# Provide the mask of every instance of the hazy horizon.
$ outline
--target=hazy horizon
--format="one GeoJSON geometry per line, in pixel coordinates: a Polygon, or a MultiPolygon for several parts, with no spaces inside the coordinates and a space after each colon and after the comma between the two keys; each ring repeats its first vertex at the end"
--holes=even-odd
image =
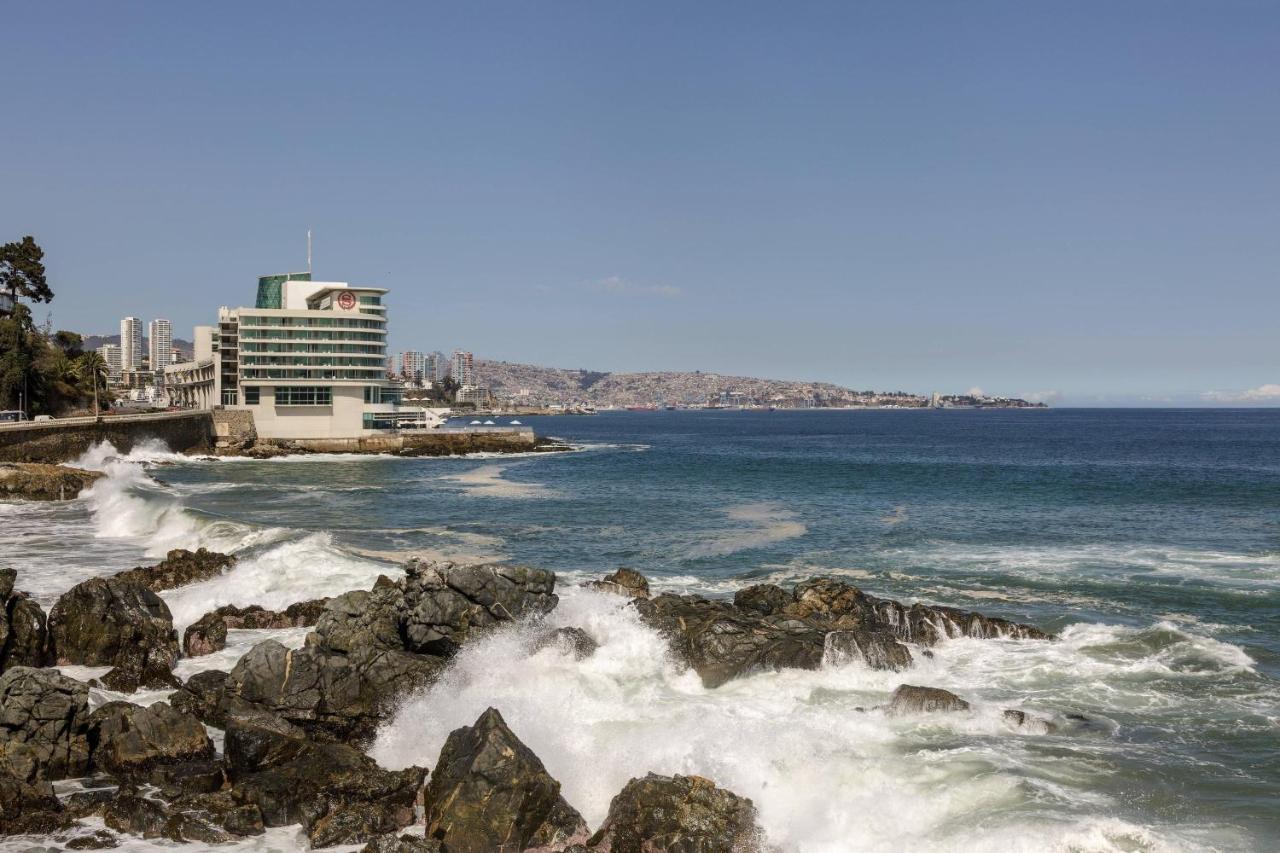
{"type": "Polygon", "coordinates": [[[32,234],[47,252],[53,325],[90,334],[115,334],[120,316],[167,317],[183,339],[224,305],[251,305],[257,276],[306,267],[306,230],[313,229],[315,277],[389,287],[390,350],[470,350],[479,358],[615,372],[684,370],[834,383],[855,388],[1017,396],[1061,406],[1280,406],[1280,359],[1275,330],[1280,290],[1280,6],[1179,3],[1061,5],[735,4],[381,6],[371,11],[337,4],[180,6],[23,5],[7,11],[11,38],[0,65],[12,85],[0,242],[32,234]]]}

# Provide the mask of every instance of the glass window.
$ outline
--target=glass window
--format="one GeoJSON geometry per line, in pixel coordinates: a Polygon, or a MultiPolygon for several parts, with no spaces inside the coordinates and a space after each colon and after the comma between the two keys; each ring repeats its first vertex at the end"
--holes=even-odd
{"type": "Polygon", "coordinates": [[[332,392],[330,387],[293,386],[275,386],[275,402],[277,406],[328,406],[332,404],[332,392]]]}
{"type": "Polygon", "coordinates": [[[246,405],[258,405],[260,402],[260,388],[257,386],[246,386],[244,389],[244,401],[246,405]]]}

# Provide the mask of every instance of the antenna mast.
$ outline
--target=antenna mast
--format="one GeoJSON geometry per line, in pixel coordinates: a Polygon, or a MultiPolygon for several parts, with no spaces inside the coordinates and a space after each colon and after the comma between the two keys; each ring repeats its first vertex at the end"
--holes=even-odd
{"type": "Polygon", "coordinates": [[[307,259],[308,273],[312,273],[312,233],[309,228],[307,231],[307,259]]]}

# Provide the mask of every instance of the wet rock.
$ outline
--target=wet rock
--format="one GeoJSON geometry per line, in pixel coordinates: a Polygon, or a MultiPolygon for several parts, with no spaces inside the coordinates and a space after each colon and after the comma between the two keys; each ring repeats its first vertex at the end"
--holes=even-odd
{"type": "Polygon", "coordinates": [[[396,836],[393,832],[375,838],[370,841],[361,849],[360,853],[444,853],[444,849],[440,842],[416,836],[406,835],[396,836]]]}
{"type": "Polygon", "coordinates": [[[701,853],[744,853],[763,850],[763,835],[756,823],[755,809],[751,801],[719,788],[706,778],[650,774],[642,779],[632,779],[612,801],[605,822],[587,844],[590,850],[605,853],[654,853],[694,851],[701,853]]]}
{"type": "Polygon", "coordinates": [[[1058,726],[1050,720],[1034,716],[1018,709],[1005,709],[1002,713],[1002,719],[1011,726],[1024,732],[1035,734],[1053,734],[1057,732],[1058,726]]]}
{"type": "Polygon", "coordinates": [[[227,691],[306,729],[310,735],[322,740],[362,740],[370,737],[399,697],[434,680],[448,660],[469,637],[515,619],[541,616],[555,606],[554,573],[510,566],[460,566],[410,562],[403,581],[377,584],[373,590],[351,592],[331,600],[303,649],[290,650],[272,640],[259,644],[239,661],[228,679],[227,691]]]}
{"type": "Polygon", "coordinates": [[[64,804],[66,812],[73,818],[80,819],[91,816],[101,816],[105,808],[117,795],[116,787],[110,787],[76,792],[67,797],[64,804]]]}
{"type": "Polygon", "coordinates": [[[550,776],[536,755],[515,736],[495,708],[486,710],[473,726],[457,729],[449,735],[424,793],[427,837],[441,841],[447,850],[468,853],[484,851],[522,851],[530,847],[557,849],[583,841],[589,832],[580,815],[560,797],[560,783],[550,776]]]}
{"type": "Polygon", "coordinates": [[[0,835],[23,834],[46,834],[70,826],[71,818],[64,811],[51,786],[47,781],[25,781],[0,773],[0,835]]]}
{"type": "Polygon", "coordinates": [[[580,660],[590,657],[598,648],[598,643],[582,629],[575,627],[565,627],[544,632],[536,637],[531,646],[531,652],[536,652],[549,647],[555,648],[580,660]]]}
{"type": "Polygon", "coordinates": [[[292,761],[307,747],[306,733],[300,728],[254,704],[235,697],[229,700],[226,713],[224,743],[224,762],[233,781],[255,772],[292,761]]]}
{"type": "Polygon", "coordinates": [[[13,666],[0,677],[0,772],[28,782],[85,776],[89,765],[88,717],[88,685],[62,675],[55,670],[13,666]]]}
{"type": "Polygon", "coordinates": [[[243,608],[232,605],[223,606],[213,612],[221,617],[229,629],[279,629],[314,626],[323,612],[330,599],[323,598],[290,604],[284,611],[272,611],[257,605],[251,605],[243,608]]]}
{"type": "Polygon", "coordinates": [[[104,474],[67,466],[32,463],[0,463],[0,499],[16,499],[40,501],[70,500],[78,496],[83,489],[88,488],[104,474]]]}
{"type": "Polygon", "coordinates": [[[0,673],[14,666],[40,667],[46,663],[47,647],[46,617],[40,606],[25,593],[14,590],[17,574],[14,569],[0,569],[0,673]]]}
{"type": "Polygon", "coordinates": [[[920,713],[969,711],[970,703],[951,692],[940,688],[917,686],[902,684],[895,690],[886,709],[888,713],[894,715],[920,713]]]}
{"type": "Polygon", "coordinates": [[[226,706],[227,696],[224,690],[229,673],[219,670],[207,670],[195,674],[169,697],[169,703],[177,710],[195,717],[207,725],[219,728],[226,728],[226,706]]]}
{"type": "Polygon", "coordinates": [[[121,693],[133,693],[141,689],[170,689],[182,687],[182,683],[164,663],[147,658],[136,664],[117,666],[102,676],[98,681],[104,688],[121,693]],[[134,669],[134,665],[140,665],[145,668],[140,670],[134,669]]]}
{"type": "Polygon", "coordinates": [[[762,615],[767,616],[779,613],[793,601],[791,594],[777,585],[769,584],[760,584],[747,587],[737,592],[734,597],[733,602],[735,606],[742,609],[754,611],[762,615]]]}
{"type": "Polygon", "coordinates": [[[90,718],[90,737],[93,765],[119,779],[144,780],[157,767],[213,759],[214,748],[202,723],[194,717],[174,709],[167,702],[159,702],[145,708],[122,702],[112,702],[96,710],[90,718]]]}
{"type": "Polygon", "coordinates": [[[903,644],[884,634],[865,630],[830,631],[826,636],[825,662],[832,665],[839,665],[852,661],[859,661],[874,669],[900,671],[909,667],[913,661],[910,650],[903,644]]]}
{"type": "Polygon", "coordinates": [[[48,629],[57,663],[120,667],[123,671],[144,674],[160,668],[171,670],[178,657],[178,642],[169,608],[155,593],[141,585],[112,578],[95,578],[77,585],[62,596],[49,612],[48,629]]]}
{"type": "Polygon", "coordinates": [[[637,571],[624,567],[598,581],[592,582],[589,586],[598,590],[617,594],[633,598],[645,599],[649,598],[649,584],[647,578],[637,571]]]}
{"type": "Polygon", "coordinates": [[[226,812],[223,821],[223,828],[234,835],[241,836],[256,836],[264,833],[265,827],[261,811],[256,805],[250,804],[236,807],[226,812]]]}
{"type": "Polygon", "coordinates": [[[214,612],[205,615],[196,622],[186,628],[183,637],[183,651],[186,657],[198,657],[225,649],[228,627],[226,621],[220,614],[214,612]]]}
{"type": "Polygon", "coordinates": [[[118,840],[115,835],[104,830],[99,830],[90,834],[78,836],[67,841],[66,848],[70,850],[90,850],[111,849],[118,846],[118,840]]]}
{"type": "Polygon", "coordinates": [[[211,759],[186,761],[179,763],[159,766],[152,770],[150,779],[151,783],[158,787],[162,795],[170,799],[175,799],[187,795],[212,793],[221,789],[225,781],[225,773],[222,763],[211,759]]]}
{"type": "Polygon", "coordinates": [[[102,815],[105,826],[117,832],[139,836],[149,839],[165,837],[165,829],[171,816],[163,804],[157,801],[130,792],[120,794],[105,807],[102,815]]]}
{"type": "Polygon", "coordinates": [[[774,585],[758,585],[739,591],[733,602],[667,594],[633,602],[645,623],[667,635],[675,655],[698,672],[706,685],[713,688],[732,678],[758,671],[785,668],[815,669],[824,664],[858,660],[875,669],[901,670],[912,664],[912,651],[904,644],[929,645],[955,637],[1043,639],[1049,636],[1033,627],[946,607],[910,606],[871,596],[844,582],[821,578],[799,584],[789,593],[774,585]]]}
{"type": "Polygon", "coordinates": [[[218,576],[235,565],[236,557],[206,550],[203,546],[196,551],[181,549],[170,550],[163,561],[153,566],[130,569],[116,574],[115,579],[128,583],[134,583],[156,592],[172,589],[218,576]]]}

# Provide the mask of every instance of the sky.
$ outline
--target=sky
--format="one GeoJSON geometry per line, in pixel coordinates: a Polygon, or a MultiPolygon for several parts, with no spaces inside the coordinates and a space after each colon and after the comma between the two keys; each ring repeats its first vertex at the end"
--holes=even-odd
{"type": "Polygon", "coordinates": [[[1273,2],[937,2],[597,2],[339,3],[6,3],[0,174],[0,242],[32,234],[47,252],[54,327],[110,335],[123,315],[170,318],[184,339],[223,305],[253,304],[256,276],[306,268],[306,230],[313,230],[315,278],[389,287],[390,349],[469,350],[481,358],[610,371],[689,370],[835,382],[857,388],[1022,395],[1062,405],[1280,405],[1280,5],[1273,2]]]}

